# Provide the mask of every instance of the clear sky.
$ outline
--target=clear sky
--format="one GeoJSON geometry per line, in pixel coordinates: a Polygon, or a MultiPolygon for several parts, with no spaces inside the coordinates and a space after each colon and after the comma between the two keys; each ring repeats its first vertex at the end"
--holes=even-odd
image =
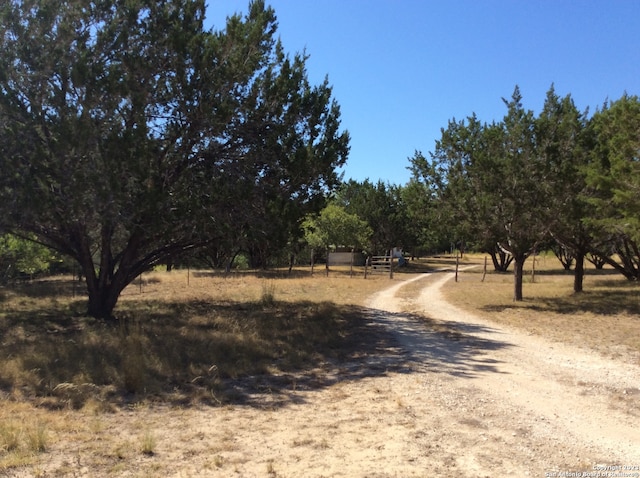
{"type": "MultiPolygon", "coordinates": [[[[307,64],[311,83],[319,84],[327,74],[342,113],[342,124],[351,134],[351,151],[344,171],[345,179],[381,181],[402,185],[409,181],[408,160],[417,149],[428,155],[450,118],[462,119],[475,112],[482,121],[500,120],[507,111],[501,98],[510,98],[515,86],[519,85],[525,107],[539,113],[551,83],[560,97],[570,93],[579,109],[593,111],[607,100],[619,99],[625,92],[634,95],[640,94],[640,0],[269,0],[278,17],[279,33],[286,51],[291,53],[305,49],[310,56],[307,64]]],[[[208,0],[207,26],[223,28],[226,15],[247,11],[249,0],[208,0]]]]}

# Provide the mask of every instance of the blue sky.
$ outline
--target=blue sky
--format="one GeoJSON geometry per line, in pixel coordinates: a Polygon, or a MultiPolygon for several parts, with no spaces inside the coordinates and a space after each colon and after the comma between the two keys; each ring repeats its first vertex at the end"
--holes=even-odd
{"type": "MultiPolygon", "coordinates": [[[[450,118],[462,119],[475,112],[482,121],[500,120],[506,111],[501,98],[510,98],[516,84],[520,87],[525,107],[539,113],[551,83],[561,97],[570,93],[579,108],[593,111],[605,101],[619,99],[623,93],[640,94],[640,0],[267,0],[278,16],[280,38],[289,53],[305,50],[310,56],[307,64],[310,80],[317,85],[327,74],[342,113],[342,124],[351,134],[351,152],[344,172],[345,178],[404,184],[409,180],[408,160],[417,149],[428,155],[450,118]]],[[[207,26],[222,29],[226,15],[247,11],[249,0],[208,0],[207,26]]]]}

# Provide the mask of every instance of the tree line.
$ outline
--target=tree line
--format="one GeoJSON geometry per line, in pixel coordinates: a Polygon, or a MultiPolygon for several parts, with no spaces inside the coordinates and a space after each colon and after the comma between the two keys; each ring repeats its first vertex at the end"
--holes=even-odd
{"type": "Polygon", "coordinates": [[[461,121],[452,119],[443,132],[428,160],[419,151],[410,159],[413,183],[424,190],[422,196],[433,227],[448,231],[457,242],[490,254],[497,270],[505,270],[512,259],[514,266],[514,300],[523,300],[522,283],[523,265],[528,256],[546,248],[553,249],[565,264],[575,261],[574,292],[583,291],[584,262],[587,257],[599,265],[607,263],[630,280],[640,279],[640,217],[639,212],[640,102],[637,96],[624,95],[618,100],[607,102],[592,115],[579,111],[570,95],[559,97],[552,86],[547,93],[543,108],[538,115],[524,108],[518,86],[509,100],[503,99],[507,111],[501,121],[483,122],[474,114],[461,121]]]}
{"type": "Polygon", "coordinates": [[[277,16],[262,0],[251,1],[246,14],[229,16],[222,29],[204,29],[205,4],[203,0],[111,0],[90,3],[79,0],[9,0],[0,7],[0,258],[0,281],[55,271],[75,272],[86,281],[89,315],[110,320],[121,291],[143,272],[159,265],[198,264],[228,269],[243,259],[250,268],[265,267],[309,253],[309,224],[323,215],[328,201],[338,213],[356,214],[373,227],[352,244],[375,250],[415,241],[406,238],[398,225],[407,224],[401,188],[390,185],[341,181],[336,169],[345,163],[349,150],[349,133],[341,128],[339,107],[327,79],[315,86],[307,80],[306,53],[287,54],[277,35],[277,16]]]}
{"type": "Polygon", "coordinates": [[[522,299],[522,267],[527,257],[544,247],[553,248],[566,263],[575,262],[575,291],[581,291],[585,258],[608,264],[633,281],[640,277],[640,234],[638,160],[640,148],[640,101],[629,95],[605,104],[592,115],[578,110],[569,95],[561,99],[551,87],[539,116],[524,108],[518,87],[507,101],[504,119],[487,123],[472,115],[461,121],[451,120],[427,159],[419,150],[409,160],[412,177],[406,186],[341,179],[336,170],[345,163],[349,150],[349,133],[341,128],[340,109],[327,79],[315,86],[307,79],[306,53],[287,54],[277,35],[277,16],[262,0],[251,1],[246,14],[229,16],[221,29],[204,29],[204,0],[113,0],[86,2],[79,0],[7,0],[0,8],[0,269],[30,275],[54,265],[71,268],[62,258],[71,258],[87,285],[89,314],[110,320],[121,291],[142,273],[160,264],[197,263],[227,270],[241,259],[254,269],[306,257],[311,247],[351,246],[376,254],[396,245],[413,255],[455,247],[488,252],[499,271],[514,263],[514,299],[522,299]]]}

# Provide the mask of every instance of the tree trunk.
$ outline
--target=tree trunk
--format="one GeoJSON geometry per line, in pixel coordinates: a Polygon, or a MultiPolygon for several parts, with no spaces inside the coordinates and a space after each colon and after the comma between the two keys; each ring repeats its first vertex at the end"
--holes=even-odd
{"type": "Polygon", "coordinates": [[[575,256],[574,282],[574,293],[579,293],[583,291],[584,267],[585,254],[581,252],[577,252],[575,256]]]}
{"type": "Polygon", "coordinates": [[[519,254],[514,256],[514,301],[523,301],[523,279],[524,263],[526,259],[526,254],[519,254]]]}
{"type": "Polygon", "coordinates": [[[108,243],[109,237],[109,232],[107,228],[103,228],[103,246],[100,256],[100,264],[97,270],[87,242],[84,240],[77,259],[85,277],[89,301],[87,313],[93,317],[106,320],[114,320],[113,311],[123,289],[140,274],[133,274],[131,268],[127,267],[131,262],[131,257],[133,253],[135,238],[130,239],[128,248],[123,252],[119,269],[114,272],[114,261],[111,255],[108,243]]]}
{"type": "Polygon", "coordinates": [[[492,260],[493,265],[496,272],[503,272],[505,271],[501,270],[500,263],[499,264],[497,253],[494,251],[490,251],[489,253],[492,260]]]}
{"type": "Polygon", "coordinates": [[[239,250],[232,254],[232,255],[229,259],[225,265],[225,275],[229,275],[233,266],[234,262],[240,252],[239,250]]]}
{"type": "Polygon", "coordinates": [[[555,255],[561,263],[565,271],[569,271],[571,268],[575,259],[575,257],[573,253],[570,249],[559,243],[552,246],[551,248],[555,255]]]}
{"type": "Polygon", "coordinates": [[[330,249],[328,248],[327,247],[326,254],[325,271],[326,277],[329,277],[329,259],[330,249]]]}
{"type": "Polygon", "coordinates": [[[289,277],[291,275],[295,260],[295,254],[291,253],[289,257],[289,264],[288,273],[289,277]]]}
{"type": "Polygon", "coordinates": [[[108,287],[99,288],[96,290],[89,288],[89,297],[88,314],[93,317],[106,320],[114,320],[113,311],[114,309],[121,291],[112,285],[108,287]]]}
{"type": "Polygon", "coordinates": [[[606,262],[602,257],[594,253],[589,253],[585,258],[594,265],[597,270],[602,270],[606,262]]]}
{"type": "Polygon", "coordinates": [[[511,255],[501,250],[490,250],[489,253],[491,257],[495,272],[507,272],[508,268],[511,263],[513,259],[511,255]]]}

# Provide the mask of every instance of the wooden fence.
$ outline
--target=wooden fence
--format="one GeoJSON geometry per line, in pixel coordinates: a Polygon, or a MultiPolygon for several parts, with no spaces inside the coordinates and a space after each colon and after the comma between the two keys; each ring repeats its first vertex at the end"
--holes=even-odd
{"type": "Polygon", "coordinates": [[[388,274],[390,278],[393,278],[393,274],[394,258],[392,255],[387,255],[383,256],[371,256],[367,261],[365,265],[365,279],[368,271],[371,273],[377,273],[388,274]]]}

